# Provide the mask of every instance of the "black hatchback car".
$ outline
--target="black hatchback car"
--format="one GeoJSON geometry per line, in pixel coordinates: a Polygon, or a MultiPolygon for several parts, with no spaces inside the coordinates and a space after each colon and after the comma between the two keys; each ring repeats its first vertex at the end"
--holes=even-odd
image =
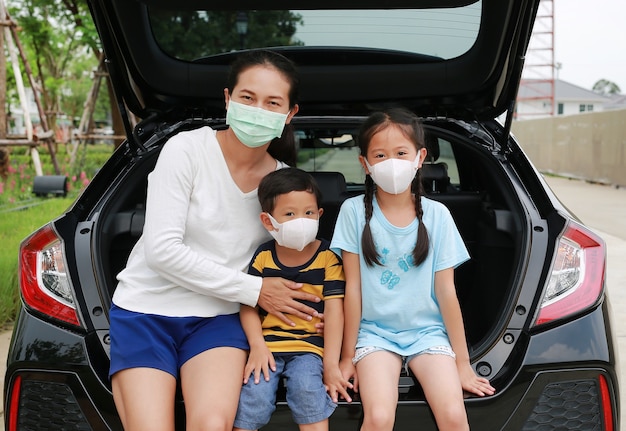
{"type": "MultiPolygon", "coordinates": [[[[364,180],[354,136],[363,119],[374,109],[404,105],[422,117],[427,131],[429,156],[422,173],[427,195],[449,207],[472,258],[456,271],[456,285],[464,317],[472,363],[479,375],[488,377],[498,392],[485,398],[467,397],[466,406],[471,427],[476,430],[618,430],[620,421],[616,350],[605,283],[606,248],[602,240],[559,203],[510,132],[517,89],[539,0],[319,0],[254,2],[247,0],[216,2],[194,0],[88,0],[104,48],[108,68],[127,127],[127,138],[68,211],[28,237],[21,245],[19,286],[22,302],[8,357],[4,394],[6,430],[117,430],[122,428],[114,406],[109,379],[109,310],[117,276],[142,231],[147,178],[164,143],[174,134],[201,126],[224,128],[224,77],[237,50],[270,47],[294,60],[301,73],[300,111],[294,119],[299,167],[314,173],[322,188],[325,212],[319,234],[330,239],[338,208],[347,197],[362,193],[364,180]]],[[[400,376],[396,430],[437,429],[422,392],[411,374],[400,376]]],[[[362,411],[359,400],[340,404],[330,421],[332,430],[358,430],[362,411]]],[[[282,392],[268,430],[295,429],[282,392]]],[[[184,399],[177,400],[177,427],[184,430],[184,399]]]]}

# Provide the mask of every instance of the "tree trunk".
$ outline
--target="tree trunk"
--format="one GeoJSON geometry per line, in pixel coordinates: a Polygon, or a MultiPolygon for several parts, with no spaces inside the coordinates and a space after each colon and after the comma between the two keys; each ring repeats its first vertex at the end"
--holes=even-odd
{"type": "MultiPolygon", "coordinates": [[[[19,53],[32,89],[40,120],[43,131],[55,130],[56,114],[53,115],[52,130],[50,127],[50,123],[43,108],[37,85],[27,57],[18,35],[17,30],[13,25],[11,31],[13,35],[14,41],[19,53]]],[[[60,169],[56,156],[56,152],[53,145],[54,137],[53,133],[51,138],[47,138],[46,142],[56,176],[61,174],[60,169]]]]}
{"type": "MultiPolygon", "coordinates": [[[[4,54],[0,56],[0,139],[6,139],[8,129],[7,125],[6,104],[6,58],[4,54]]],[[[3,54],[4,52],[5,41],[4,38],[4,31],[0,31],[0,46],[2,49],[3,54]]],[[[0,20],[4,21],[5,19],[3,7],[0,7],[0,20]]]]}
{"type": "MultiPolygon", "coordinates": [[[[126,132],[120,111],[117,103],[117,99],[115,94],[109,76],[106,80],[108,93],[110,102],[110,106],[112,118],[112,126],[113,132],[115,136],[121,136],[126,135],[126,132]]],[[[117,149],[122,143],[124,139],[114,139],[114,148],[117,149]]]]}
{"type": "MultiPolygon", "coordinates": [[[[6,60],[5,55],[0,55],[0,139],[4,140],[7,136],[7,131],[6,98],[6,60]]],[[[8,177],[9,159],[9,152],[8,147],[0,147],[0,179],[5,179],[8,177]]],[[[0,29],[0,46],[4,53],[4,47],[5,43],[4,38],[4,31],[0,29]]],[[[0,20],[4,21],[4,15],[3,4],[0,8],[0,20]]]]}

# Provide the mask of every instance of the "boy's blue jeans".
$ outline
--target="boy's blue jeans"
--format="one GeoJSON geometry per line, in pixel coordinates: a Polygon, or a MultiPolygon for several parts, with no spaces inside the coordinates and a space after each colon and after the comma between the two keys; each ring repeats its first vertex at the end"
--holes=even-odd
{"type": "Polygon", "coordinates": [[[275,354],[276,368],[275,372],[270,371],[270,382],[264,380],[265,376],[262,373],[260,382],[256,385],[251,377],[247,384],[243,385],[234,426],[238,428],[249,430],[258,430],[269,422],[271,416],[275,409],[276,394],[280,379],[283,377],[287,392],[286,399],[294,420],[298,424],[311,424],[327,419],[334,411],[336,406],[327,393],[323,384],[323,366],[321,357],[313,353],[275,354]]]}

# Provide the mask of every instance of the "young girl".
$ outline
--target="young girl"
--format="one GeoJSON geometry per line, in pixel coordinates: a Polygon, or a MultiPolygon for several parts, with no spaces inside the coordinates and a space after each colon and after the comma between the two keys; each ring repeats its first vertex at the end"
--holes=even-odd
{"type": "Polygon", "coordinates": [[[394,425],[400,372],[403,366],[408,366],[421,384],[440,430],[469,430],[463,399],[463,389],[481,396],[494,394],[494,390],[487,380],[476,375],[470,365],[461,313],[454,285],[454,268],[470,258],[447,208],[441,204],[423,197],[419,170],[427,152],[424,143],[424,132],[419,120],[413,113],[402,109],[393,109],[386,112],[373,113],[363,124],[359,138],[360,152],[359,159],[366,173],[365,195],[349,199],[343,204],[337,222],[331,248],[342,255],[346,280],[344,338],[341,367],[344,377],[354,379],[355,390],[359,391],[364,411],[362,430],[392,430],[394,425]]]}

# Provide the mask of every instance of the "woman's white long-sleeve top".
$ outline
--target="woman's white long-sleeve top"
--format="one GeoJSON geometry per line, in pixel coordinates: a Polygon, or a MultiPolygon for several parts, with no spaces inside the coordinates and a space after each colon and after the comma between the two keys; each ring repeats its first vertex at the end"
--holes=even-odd
{"type": "MultiPolygon", "coordinates": [[[[270,238],[259,219],[260,209],[256,189],[247,193],[242,192],[231,177],[214,130],[207,126],[193,131],[183,132],[173,137],[164,145],[154,170],[148,177],[148,186],[145,223],[142,235],[131,252],[126,268],[118,276],[118,284],[112,300],[117,306],[131,311],[175,317],[188,316],[208,317],[239,312],[239,303],[256,306],[263,279],[246,274],[245,270],[256,247],[270,238]]],[[[277,161],[277,168],[284,166],[277,161]]]]}

